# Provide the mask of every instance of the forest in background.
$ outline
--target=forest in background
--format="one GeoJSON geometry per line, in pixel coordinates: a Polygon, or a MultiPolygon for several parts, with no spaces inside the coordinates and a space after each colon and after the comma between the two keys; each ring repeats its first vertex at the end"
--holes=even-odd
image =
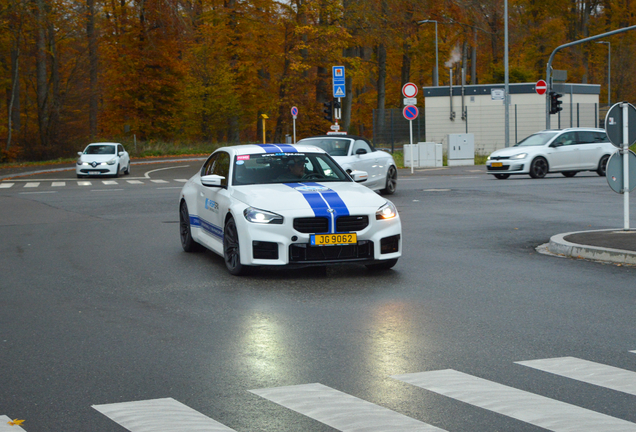
{"type": "MultiPolygon", "coordinates": [[[[401,86],[407,82],[431,87],[435,68],[435,23],[417,23],[423,20],[437,20],[440,85],[449,85],[450,69],[457,85],[465,67],[467,84],[504,83],[504,0],[105,0],[0,0],[0,81],[5,97],[0,99],[0,161],[37,160],[72,156],[90,141],[104,141],[159,141],[179,144],[191,142],[240,143],[263,141],[261,114],[267,114],[267,142],[283,142],[292,131],[291,106],[298,106],[297,137],[326,133],[330,124],[323,116],[323,103],[332,100],[331,74],[333,65],[345,65],[347,94],[343,101],[341,126],[351,134],[372,136],[372,110],[402,107],[401,86]]],[[[509,82],[532,82],[545,77],[546,64],[552,51],[559,45],[635,24],[636,4],[628,0],[508,0],[509,82]]],[[[568,72],[568,82],[602,84],[601,103],[607,100],[608,45],[591,42],[560,51],[551,66],[568,72]]],[[[636,32],[628,32],[603,39],[611,43],[611,101],[634,101],[636,93],[634,56],[636,32]]]]}

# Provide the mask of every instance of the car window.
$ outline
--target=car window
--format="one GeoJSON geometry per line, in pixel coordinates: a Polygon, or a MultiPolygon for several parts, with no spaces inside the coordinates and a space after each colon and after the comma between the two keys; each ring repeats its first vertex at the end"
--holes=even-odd
{"type": "Polygon", "coordinates": [[[337,163],[327,155],[322,153],[267,153],[264,154],[238,155],[234,163],[232,184],[237,186],[258,184],[281,183],[296,183],[342,181],[352,181],[337,163]]]}
{"type": "Polygon", "coordinates": [[[104,155],[115,154],[116,147],[113,145],[91,145],[86,148],[84,153],[86,154],[99,155],[104,155]]]}
{"type": "Polygon", "coordinates": [[[365,153],[370,153],[373,151],[367,142],[362,140],[356,140],[353,147],[353,154],[357,154],[358,149],[363,149],[367,152],[365,153]]]}
{"type": "Polygon", "coordinates": [[[565,146],[578,144],[577,136],[577,132],[566,132],[561,135],[555,139],[554,144],[559,143],[565,146]]]}
{"type": "Polygon", "coordinates": [[[326,138],[324,139],[313,139],[303,140],[299,141],[299,144],[303,144],[312,145],[320,148],[325,151],[332,156],[348,156],[349,148],[351,144],[351,140],[347,139],[326,138]]]}
{"type": "Polygon", "coordinates": [[[555,132],[543,132],[534,134],[527,137],[515,145],[516,147],[529,146],[539,146],[547,144],[558,132],[554,131],[555,132]]]}
{"type": "Polygon", "coordinates": [[[592,132],[594,139],[593,143],[599,143],[610,142],[605,132],[592,132]]]}
{"type": "Polygon", "coordinates": [[[122,145],[118,145],[118,152],[123,152],[125,151],[122,145]]]}
{"type": "Polygon", "coordinates": [[[202,176],[207,175],[214,175],[224,176],[224,180],[220,184],[224,186],[228,184],[230,160],[229,154],[223,152],[219,152],[211,156],[206,162],[202,168],[201,173],[202,176]]]}

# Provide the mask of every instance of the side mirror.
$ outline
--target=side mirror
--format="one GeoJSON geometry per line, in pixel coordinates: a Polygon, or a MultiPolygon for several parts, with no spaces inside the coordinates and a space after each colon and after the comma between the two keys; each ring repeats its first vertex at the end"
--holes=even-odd
{"type": "Polygon", "coordinates": [[[220,187],[222,186],[222,182],[225,178],[224,176],[220,176],[215,174],[214,175],[210,175],[202,176],[201,178],[201,182],[204,186],[211,187],[220,187]]]}
{"type": "Polygon", "coordinates": [[[120,157],[124,155],[125,152],[119,152],[118,154],[120,157]]]}
{"type": "Polygon", "coordinates": [[[360,171],[356,170],[349,173],[349,174],[354,181],[358,183],[360,183],[365,182],[368,178],[368,173],[365,171],[360,171]]]}
{"type": "Polygon", "coordinates": [[[563,146],[563,143],[561,142],[557,142],[550,144],[550,147],[555,148],[562,146],[563,146]]]}
{"type": "Polygon", "coordinates": [[[365,149],[361,148],[357,150],[356,150],[355,154],[358,155],[365,154],[368,152],[365,149]]]}
{"type": "Polygon", "coordinates": [[[77,152],[78,157],[79,156],[82,156],[83,152],[77,152]]]}

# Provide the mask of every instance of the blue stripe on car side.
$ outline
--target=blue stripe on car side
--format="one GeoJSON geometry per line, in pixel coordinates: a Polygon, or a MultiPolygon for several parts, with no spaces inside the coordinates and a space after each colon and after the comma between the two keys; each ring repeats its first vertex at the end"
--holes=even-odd
{"type": "Polygon", "coordinates": [[[201,228],[221,240],[223,240],[223,230],[219,227],[197,216],[190,215],[190,225],[193,227],[201,228]]]}

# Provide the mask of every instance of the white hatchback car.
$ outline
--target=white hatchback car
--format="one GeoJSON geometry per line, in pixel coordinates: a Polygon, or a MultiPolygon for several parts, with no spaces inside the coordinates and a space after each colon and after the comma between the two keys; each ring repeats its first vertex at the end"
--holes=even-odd
{"type": "Polygon", "coordinates": [[[76,163],[76,174],[78,178],[89,176],[111,176],[118,177],[122,172],[127,175],[130,174],[130,158],[128,152],[126,152],[122,144],[116,143],[105,142],[103,143],[92,143],[87,146],[83,152],[78,152],[78,159],[76,163]]]}
{"type": "Polygon", "coordinates": [[[486,164],[488,174],[492,174],[498,179],[505,179],[514,174],[527,174],[533,178],[543,178],[546,174],[559,172],[566,177],[571,177],[582,171],[595,171],[601,176],[605,176],[608,158],[618,149],[610,143],[605,130],[593,128],[570,128],[561,130],[547,130],[535,133],[524,139],[512,147],[498,150],[492,153],[488,158],[486,164]]]}
{"type": "Polygon", "coordinates": [[[321,266],[343,263],[362,263],[371,269],[388,269],[394,266],[401,255],[401,222],[394,204],[355,181],[365,181],[367,174],[356,170],[349,175],[322,149],[308,146],[281,144],[254,144],[219,148],[207,159],[198,173],[188,180],[180,193],[179,208],[181,245],[186,252],[200,250],[204,246],[223,257],[228,271],[235,276],[241,274],[253,266],[321,266]]]}
{"type": "Polygon", "coordinates": [[[327,135],[302,139],[297,143],[320,147],[336,160],[347,172],[358,170],[368,172],[368,179],[364,185],[383,194],[389,195],[395,193],[397,186],[397,168],[395,162],[390,153],[377,149],[368,141],[361,137],[346,135],[333,136],[327,135]]]}

